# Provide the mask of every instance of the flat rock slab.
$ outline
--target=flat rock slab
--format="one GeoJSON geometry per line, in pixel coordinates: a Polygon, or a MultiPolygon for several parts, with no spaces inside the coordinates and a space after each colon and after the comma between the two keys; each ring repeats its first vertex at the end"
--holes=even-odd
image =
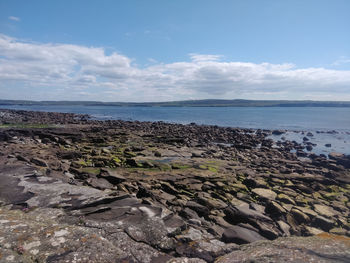
{"type": "Polygon", "coordinates": [[[274,192],[268,189],[262,188],[256,188],[251,191],[260,197],[260,198],[264,199],[275,200],[275,199],[277,196],[278,195],[274,192]]]}
{"type": "Polygon", "coordinates": [[[271,242],[261,241],[242,246],[237,250],[218,259],[215,263],[256,262],[266,263],[277,262],[337,262],[341,263],[350,262],[350,238],[323,233],[320,234],[312,237],[296,237],[280,238],[271,242]]]}

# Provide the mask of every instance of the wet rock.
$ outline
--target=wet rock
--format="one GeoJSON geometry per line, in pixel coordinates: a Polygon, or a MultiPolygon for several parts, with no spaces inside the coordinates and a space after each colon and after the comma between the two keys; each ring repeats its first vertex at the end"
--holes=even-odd
{"type": "Polygon", "coordinates": [[[272,133],[274,135],[281,135],[285,133],[285,131],[281,130],[273,130],[272,133]]]}
{"type": "Polygon", "coordinates": [[[307,151],[312,151],[313,147],[311,145],[307,145],[306,148],[307,151]]]}

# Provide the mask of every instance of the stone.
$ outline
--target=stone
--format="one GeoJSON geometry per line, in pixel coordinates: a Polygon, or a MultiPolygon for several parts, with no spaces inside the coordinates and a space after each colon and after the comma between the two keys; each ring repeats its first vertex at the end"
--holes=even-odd
{"type": "Polygon", "coordinates": [[[259,212],[255,210],[249,208],[249,206],[244,205],[241,205],[237,206],[230,206],[224,210],[225,215],[225,220],[233,224],[244,223],[254,223],[257,221],[268,222],[272,222],[272,219],[262,213],[259,212]]]}
{"type": "Polygon", "coordinates": [[[286,204],[290,204],[295,205],[295,201],[287,195],[282,193],[281,193],[277,195],[277,200],[278,200],[286,204]]]}
{"type": "Polygon", "coordinates": [[[287,212],[281,205],[274,201],[269,201],[265,209],[265,211],[266,213],[276,217],[280,217],[281,216],[287,212]]]}
{"type": "Polygon", "coordinates": [[[193,201],[189,201],[186,203],[186,207],[187,207],[193,210],[198,213],[199,216],[207,216],[209,214],[209,210],[208,208],[193,201]]]}
{"type": "Polygon", "coordinates": [[[113,188],[113,184],[109,183],[110,182],[103,178],[98,178],[94,177],[92,178],[88,178],[86,181],[88,184],[95,188],[103,190],[113,188]]]}
{"type": "Polygon", "coordinates": [[[252,189],[252,192],[258,196],[260,198],[266,200],[266,199],[269,200],[275,200],[275,199],[277,196],[277,194],[271,190],[263,188],[254,188],[256,189],[252,189]]]}
{"type": "Polygon", "coordinates": [[[243,227],[237,226],[232,226],[231,228],[227,228],[222,235],[222,240],[227,243],[245,244],[248,243],[254,242],[260,240],[264,240],[265,238],[258,234],[258,233],[243,227]]]}
{"type": "Polygon", "coordinates": [[[317,235],[322,233],[323,231],[317,228],[312,227],[308,226],[305,226],[306,234],[309,235],[317,235]]]}
{"type": "Polygon", "coordinates": [[[108,182],[114,185],[121,183],[127,180],[126,179],[126,178],[118,173],[117,171],[110,169],[104,168],[102,169],[101,170],[101,174],[100,172],[99,177],[106,179],[108,182]]]}
{"type": "Polygon", "coordinates": [[[333,217],[336,213],[332,208],[324,205],[315,204],[314,207],[315,212],[316,212],[321,215],[328,217],[333,217]]]}
{"type": "Polygon", "coordinates": [[[295,220],[299,223],[308,223],[310,220],[310,218],[305,214],[299,210],[294,208],[292,208],[292,210],[290,212],[295,220]]]}
{"type": "Polygon", "coordinates": [[[282,231],[284,234],[284,236],[290,236],[290,226],[288,224],[281,220],[280,220],[278,221],[277,222],[277,223],[279,227],[282,231]]]}
{"type": "Polygon", "coordinates": [[[324,217],[318,215],[318,216],[315,217],[312,222],[312,225],[325,231],[329,231],[334,226],[334,222],[331,220],[324,217]]]}
{"type": "Polygon", "coordinates": [[[349,246],[350,238],[345,237],[340,239],[339,236],[322,233],[318,235],[309,237],[287,237],[279,238],[273,241],[261,241],[241,246],[237,249],[230,253],[221,257],[214,262],[218,263],[229,263],[252,262],[334,262],[349,262],[350,258],[350,253],[349,246]]]}
{"type": "Polygon", "coordinates": [[[48,166],[46,162],[44,160],[37,158],[34,157],[33,159],[32,157],[30,161],[34,164],[38,166],[45,167],[47,167],[48,166]]]}

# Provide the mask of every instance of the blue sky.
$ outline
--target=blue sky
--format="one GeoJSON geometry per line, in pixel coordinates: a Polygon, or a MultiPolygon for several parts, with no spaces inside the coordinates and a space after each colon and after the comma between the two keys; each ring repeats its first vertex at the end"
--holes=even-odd
{"type": "Polygon", "coordinates": [[[0,98],[41,100],[48,99],[123,101],[147,101],[215,98],[286,99],[350,100],[350,1],[344,0],[215,0],[156,0],[100,1],[82,0],[38,1],[0,0],[0,98]]]}

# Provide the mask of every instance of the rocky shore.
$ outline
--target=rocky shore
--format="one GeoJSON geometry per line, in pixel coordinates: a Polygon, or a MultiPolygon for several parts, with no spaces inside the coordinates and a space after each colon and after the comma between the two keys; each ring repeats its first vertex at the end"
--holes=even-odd
{"type": "Polygon", "coordinates": [[[286,140],[276,145],[268,137],[276,131],[229,128],[191,124],[187,125],[156,122],[96,121],[84,115],[6,110],[0,110],[0,262],[350,262],[350,157],[343,154],[316,155],[306,151],[304,145],[286,140]]]}

